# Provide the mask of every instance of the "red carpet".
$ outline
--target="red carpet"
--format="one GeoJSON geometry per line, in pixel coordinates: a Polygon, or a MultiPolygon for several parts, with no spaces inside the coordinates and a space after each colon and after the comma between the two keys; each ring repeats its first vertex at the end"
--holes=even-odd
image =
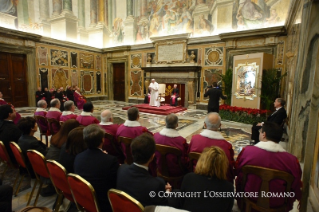
{"type": "Polygon", "coordinates": [[[139,104],[137,105],[129,106],[121,108],[124,110],[127,110],[132,107],[136,107],[138,108],[140,112],[148,113],[162,115],[167,115],[172,113],[176,113],[187,110],[188,109],[181,106],[174,107],[174,106],[167,105],[163,105],[159,107],[153,107],[148,105],[150,104],[139,104]]]}

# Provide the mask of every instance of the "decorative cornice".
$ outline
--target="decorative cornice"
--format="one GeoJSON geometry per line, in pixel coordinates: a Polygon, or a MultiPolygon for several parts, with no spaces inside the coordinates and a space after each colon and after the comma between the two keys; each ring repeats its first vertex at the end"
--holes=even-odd
{"type": "Polygon", "coordinates": [[[221,39],[219,35],[215,35],[213,36],[197,37],[193,37],[188,39],[188,44],[197,44],[206,43],[206,44],[208,43],[221,42],[221,39]]]}
{"type": "Polygon", "coordinates": [[[54,45],[59,45],[63,47],[74,48],[87,51],[91,51],[99,53],[102,53],[102,50],[99,48],[97,48],[85,45],[75,43],[67,41],[64,41],[52,38],[46,37],[42,37],[39,42],[42,43],[54,45]]]}
{"type": "Polygon", "coordinates": [[[285,26],[289,31],[289,29],[294,23],[295,18],[298,12],[299,7],[302,1],[298,0],[292,0],[290,4],[290,5],[287,17],[285,22],[285,26]]]}
{"type": "Polygon", "coordinates": [[[283,26],[277,26],[275,27],[266,28],[258,29],[248,30],[232,32],[228,33],[223,33],[219,35],[222,41],[226,41],[226,40],[242,38],[247,37],[254,37],[261,36],[265,37],[274,36],[282,36],[287,34],[286,28],[283,26]]]}
{"type": "Polygon", "coordinates": [[[104,53],[119,51],[129,51],[131,50],[131,46],[130,45],[126,45],[124,46],[119,46],[107,48],[103,48],[102,51],[104,53]]]}
{"type": "Polygon", "coordinates": [[[183,34],[178,34],[163,36],[158,36],[150,37],[150,40],[153,42],[164,41],[171,40],[180,39],[178,40],[183,39],[188,39],[190,37],[191,33],[181,33],[183,34]]]}
{"type": "Polygon", "coordinates": [[[131,51],[136,50],[149,49],[154,48],[154,47],[153,43],[147,43],[143,44],[139,44],[133,45],[131,47],[131,51]]]}
{"type": "Polygon", "coordinates": [[[27,40],[38,41],[40,40],[42,36],[40,35],[25,32],[16,30],[14,29],[10,29],[2,27],[0,27],[0,35],[6,35],[11,37],[9,38],[17,38],[27,40]]]}

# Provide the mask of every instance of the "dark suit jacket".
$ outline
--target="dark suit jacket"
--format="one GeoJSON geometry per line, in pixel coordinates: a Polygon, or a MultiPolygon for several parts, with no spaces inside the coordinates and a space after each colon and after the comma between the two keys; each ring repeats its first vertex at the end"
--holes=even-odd
{"type": "Polygon", "coordinates": [[[225,197],[220,198],[216,196],[211,198],[207,192],[211,192],[211,195],[214,195],[214,192],[233,192],[234,188],[232,184],[226,180],[221,180],[215,177],[211,178],[193,173],[188,173],[184,177],[181,188],[181,192],[192,192],[190,193],[201,192],[200,197],[192,198],[181,198],[181,208],[188,211],[197,212],[197,211],[204,212],[218,211],[219,212],[231,212],[234,202],[234,198],[230,197],[229,198],[225,197]]]}
{"type": "Polygon", "coordinates": [[[111,207],[109,202],[107,193],[109,189],[116,187],[117,172],[119,165],[116,157],[104,153],[100,149],[96,148],[97,149],[88,149],[81,153],[76,156],[74,163],[74,172],[82,177],[91,183],[91,184],[95,190],[97,199],[99,205],[100,211],[112,211],[111,207]]]}
{"type": "Polygon", "coordinates": [[[276,111],[272,114],[269,116],[268,115],[267,121],[272,122],[274,122],[278,124],[279,125],[280,125],[284,122],[282,121],[287,118],[287,114],[285,109],[283,108],[285,107],[281,107],[278,111],[276,111]]]}
{"type": "Polygon", "coordinates": [[[179,97],[179,89],[177,87],[175,90],[175,87],[172,91],[171,95],[174,95],[174,92],[176,96],[179,97]]]}
{"type": "Polygon", "coordinates": [[[204,98],[205,97],[209,96],[208,111],[209,112],[219,112],[219,98],[226,99],[226,96],[223,96],[222,91],[220,89],[216,88],[211,88],[204,94],[204,98]]]}
{"type": "Polygon", "coordinates": [[[121,190],[127,193],[140,202],[143,206],[154,205],[168,205],[168,199],[163,197],[161,199],[157,193],[161,191],[165,193],[165,183],[163,179],[156,177],[152,177],[146,169],[137,166],[133,164],[130,165],[122,164],[118,171],[117,184],[117,189],[121,190]],[[154,198],[151,198],[149,194],[152,191],[154,191],[156,195],[154,198]]]}
{"type": "Polygon", "coordinates": [[[2,141],[3,142],[5,146],[12,163],[16,164],[17,163],[15,158],[10,147],[10,142],[13,141],[17,143],[22,133],[19,129],[14,123],[13,121],[0,120],[0,141],[2,141]]]}
{"type": "Polygon", "coordinates": [[[39,152],[45,156],[46,154],[46,145],[33,136],[27,135],[23,135],[19,138],[18,143],[18,144],[23,154],[25,159],[26,165],[32,177],[33,177],[33,170],[30,162],[27,156],[27,150],[35,150],[39,152]]]}

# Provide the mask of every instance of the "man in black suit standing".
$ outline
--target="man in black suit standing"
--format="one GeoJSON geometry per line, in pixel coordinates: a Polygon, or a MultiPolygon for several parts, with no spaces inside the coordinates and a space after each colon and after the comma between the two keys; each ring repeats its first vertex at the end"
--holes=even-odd
{"type": "Polygon", "coordinates": [[[174,84],[174,87],[171,94],[170,103],[171,106],[177,106],[178,102],[177,100],[179,97],[179,89],[177,88],[177,84],[174,84]]]}
{"type": "MultiPolygon", "coordinates": [[[[268,115],[267,121],[269,122],[273,122],[279,125],[280,126],[282,125],[284,120],[287,118],[287,114],[285,108],[284,109],[285,103],[286,103],[284,99],[280,98],[277,98],[274,103],[274,106],[276,110],[269,116],[268,115]]],[[[252,127],[252,130],[251,139],[255,141],[255,144],[259,142],[259,130],[262,128],[263,122],[259,123],[254,123],[252,127]]]]}
{"type": "Polygon", "coordinates": [[[87,145],[88,149],[81,153],[76,156],[74,163],[74,172],[82,177],[92,184],[95,191],[100,210],[101,211],[111,212],[112,210],[109,202],[107,193],[110,188],[115,188],[116,184],[117,172],[119,166],[117,158],[108,154],[104,151],[102,149],[104,138],[104,130],[94,123],[84,128],[83,132],[83,136],[84,140],[87,145]]]}
{"type": "Polygon", "coordinates": [[[208,113],[212,112],[216,112],[219,113],[219,100],[220,98],[225,99],[228,97],[223,95],[221,90],[217,87],[217,82],[213,82],[212,87],[213,88],[207,88],[205,93],[204,96],[205,97],[209,96],[208,111],[208,113]]]}
{"type": "Polygon", "coordinates": [[[165,186],[165,181],[161,178],[151,176],[148,171],[148,166],[152,161],[155,155],[155,142],[153,137],[147,133],[145,133],[135,138],[131,144],[131,149],[134,162],[133,164],[129,165],[124,164],[119,168],[117,178],[117,189],[121,190],[127,193],[140,202],[144,207],[150,205],[168,205],[168,199],[164,197],[159,197],[159,195],[164,194],[166,190],[171,191],[171,186],[167,183],[165,186]]]}

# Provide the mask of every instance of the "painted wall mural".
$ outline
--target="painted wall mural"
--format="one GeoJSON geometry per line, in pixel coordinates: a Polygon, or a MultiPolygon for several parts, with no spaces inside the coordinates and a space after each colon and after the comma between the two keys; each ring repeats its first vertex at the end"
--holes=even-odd
{"type": "Polygon", "coordinates": [[[104,1],[91,0],[88,4],[84,1],[78,1],[76,5],[72,6],[72,1],[64,1],[62,6],[62,0],[42,1],[36,4],[34,1],[0,0],[0,26],[7,27],[9,22],[13,25],[9,27],[24,31],[43,35],[59,39],[71,40],[86,45],[92,45],[100,48],[128,44],[134,44],[150,42],[150,37],[184,33],[186,32],[191,33],[193,37],[200,37],[220,34],[226,32],[238,31],[284,25],[287,18],[288,11],[291,0],[235,0],[224,2],[213,0],[158,0],[124,1],[118,1],[114,0],[104,1]],[[82,29],[78,32],[73,32],[69,35],[66,29],[60,30],[65,26],[61,25],[62,28],[57,27],[54,17],[62,13],[63,9],[71,11],[79,22],[74,26],[82,29]],[[102,23],[109,29],[104,31],[104,36],[96,37],[93,28],[100,29],[98,23],[102,23]],[[87,41],[81,36],[83,32],[89,35],[87,41]],[[123,11],[119,8],[125,8],[127,17],[123,16],[123,11]],[[63,36],[55,37],[57,33],[63,34],[63,36]],[[17,21],[7,21],[11,17],[11,19],[17,21]]]}

